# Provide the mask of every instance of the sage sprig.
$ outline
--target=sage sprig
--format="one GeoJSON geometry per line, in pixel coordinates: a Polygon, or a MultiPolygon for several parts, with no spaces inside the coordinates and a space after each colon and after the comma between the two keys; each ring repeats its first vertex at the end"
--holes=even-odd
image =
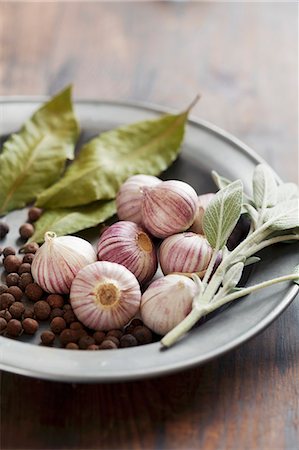
{"type": "MultiPolygon", "coordinates": [[[[212,258],[202,283],[196,283],[201,288],[193,301],[193,308],[190,314],[161,340],[162,347],[169,347],[190,330],[200,318],[229,302],[276,283],[291,280],[299,285],[299,265],[294,269],[293,273],[271,279],[255,285],[243,288],[237,287],[246,264],[258,262],[259,258],[254,255],[262,249],[279,242],[294,242],[299,240],[299,204],[298,189],[291,183],[278,185],[274,174],[266,165],[260,164],[255,169],[253,176],[253,191],[252,196],[244,195],[241,181],[230,182],[214,172],[213,177],[217,184],[223,186],[208,206],[203,220],[206,236],[215,253],[222,251],[222,261],[211,277],[214,268],[215,258],[212,258]],[[252,225],[247,236],[233,251],[229,252],[226,245],[229,234],[241,214],[241,210],[246,211],[252,220],[252,225]]],[[[196,279],[197,275],[193,274],[192,278],[196,279]]]]}

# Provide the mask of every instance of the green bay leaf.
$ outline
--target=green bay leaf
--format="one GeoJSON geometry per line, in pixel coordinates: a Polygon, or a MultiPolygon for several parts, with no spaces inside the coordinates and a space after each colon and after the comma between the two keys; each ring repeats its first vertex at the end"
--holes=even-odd
{"type": "Polygon", "coordinates": [[[47,188],[57,180],[63,171],[66,159],[74,159],[74,149],[79,133],[78,123],[74,114],[71,97],[71,87],[68,87],[39,108],[30,119],[26,121],[19,133],[12,134],[4,144],[0,158],[0,216],[11,210],[23,207],[37,197],[43,190],[47,188]]]}
{"type": "Polygon", "coordinates": [[[122,183],[131,175],[138,174],[158,175],[167,168],[177,158],[184,133],[184,128],[188,113],[187,111],[177,115],[166,115],[158,119],[140,122],[105,132],[87,143],[82,149],[78,157],[68,169],[61,180],[41,194],[37,200],[37,205],[46,208],[69,207],[86,204],[101,199],[111,199],[115,197],[122,183]]]}
{"type": "Polygon", "coordinates": [[[47,231],[53,231],[59,236],[74,233],[78,231],[96,226],[114,215],[116,211],[116,207],[114,199],[107,201],[98,201],[85,206],[70,208],[63,208],[54,210],[46,210],[35,224],[35,230],[34,235],[30,238],[29,242],[36,242],[40,243],[44,241],[44,236],[47,231]]]}

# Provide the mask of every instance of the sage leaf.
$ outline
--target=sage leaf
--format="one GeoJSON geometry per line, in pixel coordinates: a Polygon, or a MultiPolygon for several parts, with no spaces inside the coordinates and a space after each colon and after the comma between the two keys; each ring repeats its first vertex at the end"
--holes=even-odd
{"type": "MultiPolygon", "coordinates": [[[[232,181],[220,175],[214,170],[212,170],[211,175],[214,182],[219,189],[222,189],[228,185],[232,183],[232,181]]],[[[243,205],[244,203],[251,204],[253,203],[252,198],[243,192],[243,205]]],[[[242,207],[242,214],[245,214],[247,211],[245,207],[244,209],[244,204],[242,207]]]]}
{"type": "Polygon", "coordinates": [[[276,205],[275,207],[267,209],[263,218],[265,222],[269,222],[269,228],[275,230],[279,230],[283,231],[285,230],[299,227],[299,199],[294,199],[288,201],[282,202],[276,205]]]}
{"type": "Polygon", "coordinates": [[[99,225],[101,223],[115,214],[116,210],[115,200],[110,200],[108,201],[98,201],[86,206],[84,206],[73,208],[68,208],[52,210],[46,210],[35,224],[35,230],[34,235],[30,238],[29,242],[33,241],[40,243],[44,241],[44,236],[47,231],[53,231],[59,236],[74,233],[81,230],[99,225]]]}
{"type": "Polygon", "coordinates": [[[298,186],[294,183],[284,183],[279,185],[278,184],[277,193],[277,200],[278,202],[282,202],[297,198],[299,197],[299,191],[298,186]]]}
{"type": "Polygon", "coordinates": [[[244,263],[240,262],[238,262],[228,269],[223,278],[223,286],[224,290],[230,290],[236,286],[240,280],[241,278],[244,267],[244,263]]]}
{"type": "Polygon", "coordinates": [[[188,110],[178,115],[166,115],[159,119],[140,122],[109,131],[103,133],[86,144],[80,152],[79,156],[67,170],[63,178],[57,183],[41,194],[37,201],[37,205],[48,208],[67,207],[86,204],[99,199],[111,199],[115,197],[122,183],[131,175],[138,174],[158,175],[168,167],[177,157],[184,134],[184,128],[187,118],[188,110]]]}
{"type": "Polygon", "coordinates": [[[252,257],[247,258],[244,265],[246,267],[250,265],[255,264],[261,261],[261,258],[254,256],[250,256],[252,257]]]}
{"type": "Polygon", "coordinates": [[[253,197],[256,207],[263,209],[274,206],[277,202],[277,184],[276,180],[272,171],[269,167],[264,164],[260,164],[255,167],[253,178],[253,197]]]}
{"type": "Polygon", "coordinates": [[[208,205],[203,218],[203,226],[204,232],[211,246],[217,250],[221,249],[226,243],[228,238],[236,225],[241,213],[243,193],[243,188],[241,180],[237,180],[219,191],[218,192],[208,205]]]}
{"type": "Polygon", "coordinates": [[[0,168],[1,172],[0,183],[0,215],[4,214],[11,210],[23,207],[28,203],[35,199],[37,195],[56,181],[63,171],[66,159],[73,159],[74,153],[74,147],[79,134],[78,124],[73,111],[71,96],[71,87],[68,87],[38,109],[29,120],[27,120],[19,132],[10,136],[8,140],[4,143],[2,152],[0,156],[0,168]]]}

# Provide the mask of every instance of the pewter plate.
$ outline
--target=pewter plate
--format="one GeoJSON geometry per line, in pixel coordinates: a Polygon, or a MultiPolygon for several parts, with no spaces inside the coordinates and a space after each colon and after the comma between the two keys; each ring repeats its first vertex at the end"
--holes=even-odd
{"type": "MultiPolygon", "coordinates": [[[[37,339],[24,338],[23,342],[0,336],[0,368],[7,371],[39,378],[72,382],[107,382],[129,380],[167,374],[204,363],[238,346],[257,334],[278,317],[298,293],[299,287],[288,283],[283,283],[251,295],[232,304],[228,307],[212,316],[201,325],[191,331],[188,336],[166,351],[161,351],[158,342],[145,346],[127,349],[105,350],[93,352],[40,347],[37,339]]],[[[181,156],[162,177],[166,179],[175,178],[191,183],[199,193],[215,190],[209,174],[212,169],[231,179],[239,178],[243,181],[245,189],[250,190],[250,182],[253,169],[262,159],[236,138],[216,127],[204,121],[195,119],[188,122],[181,156]]],[[[91,101],[78,101],[76,105],[76,111],[81,124],[83,141],[103,131],[125,124],[158,117],[163,110],[154,106],[91,101]]],[[[297,264],[298,245],[279,245],[263,253],[263,261],[251,272],[248,283],[252,284],[287,273],[297,264]]],[[[0,135],[6,135],[19,129],[20,125],[35,111],[43,99],[18,98],[2,99],[0,101],[0,135]]],[[[10,245],[17,245],[18,228],[26,216],[26,210],[13,212],[6,217],[11,227],[11,231],[1,246],[10,245]]],[[[96,243],[97,230],[93,229],[79,234],[96,243]]]]}

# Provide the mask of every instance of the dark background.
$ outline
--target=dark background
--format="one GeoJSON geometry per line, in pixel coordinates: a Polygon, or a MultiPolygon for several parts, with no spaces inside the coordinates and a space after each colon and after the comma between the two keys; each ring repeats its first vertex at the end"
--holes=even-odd
{"type": "MultiPolygon", "coordinates": [[[[74,83],[75,96],[79,98],[145,101],[179,109],[187,105],[199,90],[203,98],[193,111],[193,115],[212,122],[236,135],[262,155],[285,180],[298,182],[298,131],[297,4],[284,2],[246,2],[228,3],[206,2],[18,2],[0,2],[0,95],[52,94],[70,82],[74,83]]],[[[236,350],[202,367],[163,378],[111,385],[71,385],[36,380],[1,372],[1,449],[170,449],[249,449],[297,449],[299,440],[299,308],[297,299],[279,319],[260,335],[236,350]]]]}

